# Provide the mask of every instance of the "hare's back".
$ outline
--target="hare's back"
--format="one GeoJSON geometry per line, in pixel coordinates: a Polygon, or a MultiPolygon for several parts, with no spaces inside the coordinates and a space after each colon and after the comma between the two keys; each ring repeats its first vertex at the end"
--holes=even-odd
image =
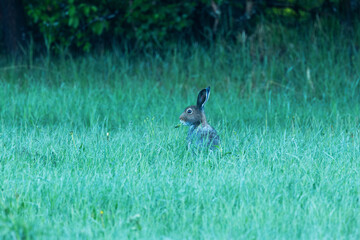
{"type": "Polygon", "coordinates": [[[220,139],[218,135],[216,130],[213,128],[209,131],[208,136],[208,137],[212,147],[215,146],[219,146],[220,144],[220,139]]]}
{"type": "Polygon", "coordinates": [[[218,135],[216,130],[212,127],[209,124],[201,129],[201,138],[207,141],[208,142],[208,146],[212,147],[214,146],[218,146],[220,143],[220,139],[218,135]]]}

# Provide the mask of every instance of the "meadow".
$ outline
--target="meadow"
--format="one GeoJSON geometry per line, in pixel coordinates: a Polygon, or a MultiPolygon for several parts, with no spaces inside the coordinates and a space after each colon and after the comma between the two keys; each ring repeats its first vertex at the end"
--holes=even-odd
{"type": "Polygon", "coordinates": [[[360,106],[360,55],[355,49],[349,57],[349,46],[354,46],[347,38],[299,40],[289,34],[278,39],[264,40],[228,45],[220,43],[208,48],[199,46],[175,47],[164,52],[135,53],[117,50],[101,52],[75,57],[65,53],[57,57],[45,56],[34,59],[31,55],[27,65],[1,59],[0,83],[0,239],[277,239],[360,239],[360,132],[359,128],[360,106]],[[186,149],[187,127],[175,128],[185,107],[195,103],[198,91],[209,85],[213,88],[205,110],[209,123],[216,128],[222,141],[221,149],[213,152],[203,151],[195,155],[186,149]]]}

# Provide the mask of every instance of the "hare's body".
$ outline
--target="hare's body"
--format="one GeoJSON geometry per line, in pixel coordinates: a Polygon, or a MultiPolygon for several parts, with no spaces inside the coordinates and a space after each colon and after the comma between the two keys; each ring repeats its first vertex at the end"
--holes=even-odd
{"type": "Polygon", "coordinates": [[[202,147],[208,147],[213,150],[215,146],[219,146],[220,142],[219,136],[214,128],[207,123],[206,118],[204,111],[204,105],[208,99],[210,94],[210,87],[206,88],[199,92],[197,103],[197,106],[191,106],[187,107],[180,117],[180,122],[185,125],[189,126],[189,130],[187,138],[188,143],[189,147],[193,147],[197,148],[202,147]]]}
{"type": "Polygon", "coordinates": [[[189,129],[187,139],[190,148],[191,147],[197,147],[195,148],[201,147],[205,147],[203,146],[209,147],[213,150],[214,146],[219,146],[220,142],[219,136],[218,136],[216,131],[213,127],[208,124],[204,125],[206,126],[201,126],[203,125],[201,124],[196,127],[194,126],[190,126],[189,129]]]}

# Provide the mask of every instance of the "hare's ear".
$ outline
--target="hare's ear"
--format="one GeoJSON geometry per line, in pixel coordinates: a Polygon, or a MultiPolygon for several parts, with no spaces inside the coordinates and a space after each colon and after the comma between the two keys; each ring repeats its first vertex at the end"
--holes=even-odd
{"type": "Polygon", "coordinates": [[[197,101],[197,105],[201,111],[202,110],[203,110],[205,104],[209,98],[210,94],[210,86],[205,89],[201,90],[198,95],[197,101]]]}

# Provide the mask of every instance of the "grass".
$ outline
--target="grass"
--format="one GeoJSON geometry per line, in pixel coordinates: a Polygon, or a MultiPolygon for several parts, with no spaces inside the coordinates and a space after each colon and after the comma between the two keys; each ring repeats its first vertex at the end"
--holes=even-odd
{"type": "Polygon", "coordinates": [[[0,70],[0,238],[7,239],[91,238],[102,239],[123,238],[156,239],[162,238],[183,239],[358,239],[360,235],[360,180],[359,79],[360,56],[356,51],[349,63],[347,45],[340,42],[295,42],[285,39],[278,46],[257,42],[236,46],[218,45],[208,50],[195,46],[159,54],[146,54],[142,57],[132,57],[117,51],[110,53],[96,54],[74,59],[68,55],[52,60],[38,57],[28,69],[9,63],[0,70]],[[222,142],[222,151],[203,152],[196,156],[186,150],[186,127],[175,129],[180,114],[187,105],[195,103],[198,90],[209,85],[213,88],[206,110],[208,120],[219,132],[222,142]],[[283,54],[279,49],[285,46],[283,54]]]}

